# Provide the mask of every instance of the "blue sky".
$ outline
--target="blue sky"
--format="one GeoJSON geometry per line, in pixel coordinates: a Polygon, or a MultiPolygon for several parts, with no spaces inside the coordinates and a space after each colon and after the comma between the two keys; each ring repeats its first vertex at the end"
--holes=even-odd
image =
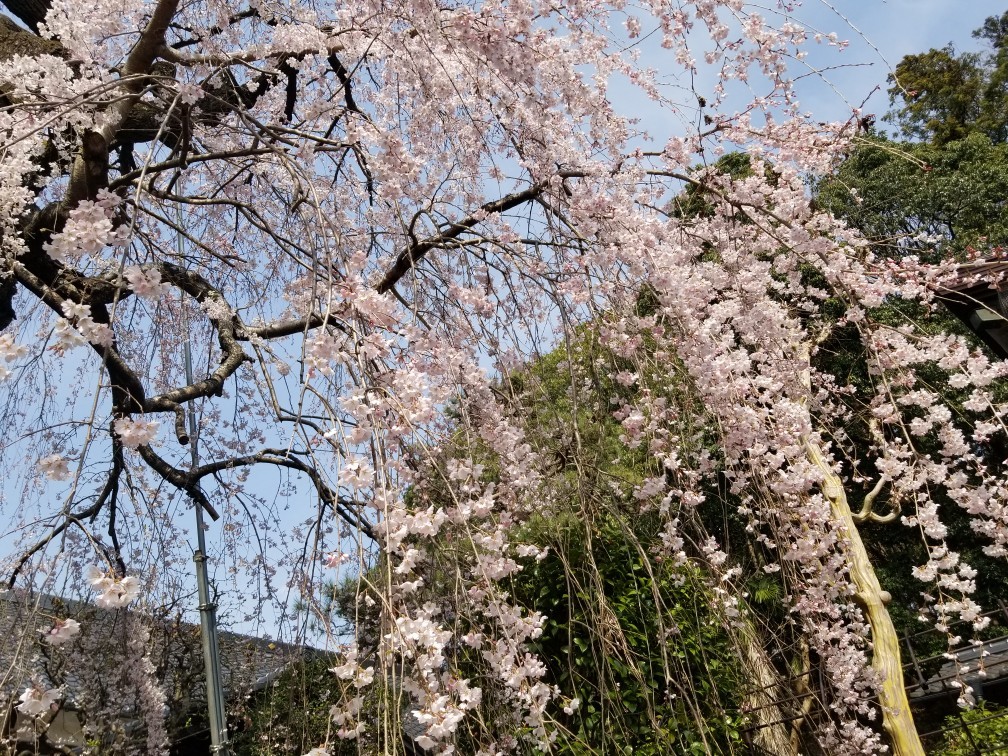
{"type": "MultiPolygon", "coordinates": [[[[851,105],[858,106],[877,84],[880,88],[869,101],[864,111],[882,116],[888,109],[886,77],[903,56],[952,43],[961,51],[982,49],[982,42],[972,39],[971,34],[988,16],[1000,15],[1008,9],[1008,2],[991,0],[819,0],[805,0],[805,5],[797,10],[796,17],[806,25],[824,32],[834,31],[842,38],[850,41],[850,47],[841,54],[828,54],[821,57],[835,63],[847,63],[846,67],[827,72],[826,77],[851,105]]],[[[822,120],[847,119],[843,100],[827,86],[821,84],[802,90],[802,106],[822,120]]],[[[810,55],[810,61],[820,61],[820,55],[810,55]]]]}
{"type": "MultiPolygon", "coordinates": [[[[797,90],[802,110],[818,121],[847,121],[862,104],[862,114],[874,113],[881,128],[881,118],[889,109],[887,76],[903,57],[952,43],[958,51],[983,50],[986,45],[970,36],[990,16],[1008,11],[1008,0],[806,0],[788,15],[777,9],[777,0],[746,4],[746,10],[761,13],[769,24],[779,26],[786,21],[797,22],[812,34],[832,32],[850,44],[844,49],[809,41],[805,48],[809,56],[803,61],[792,61],[788,74],[798,81],[797,90]]],[[[697,94],[711,101],[719,72],[703,63],[703,54],[711,44],[706,32],[695,28],[688,40],[692,56],[700,62],[696,74],[690,78],[672,58],[674,54],[660,48],[660,34],[655,21],[642,14],[643,34],[634,44],[621,35],[622,29],[613,28],[614,45],[631,44],[640,52],[639,66],[655,69],[662,96],[667,98],[672,107],[661,107],[618,76],[610,81],[609,94],[619,113],[638,118],[640,126],[651,134],[650,148],[663,143],[670,135],[695,132],[700,120],[697,94]]],[[[727,82],[728,96],[718,111],[727,116],[746,107],[754,97],[770,94],[764,80],[753,70],[749,83],[727,82]]]]}

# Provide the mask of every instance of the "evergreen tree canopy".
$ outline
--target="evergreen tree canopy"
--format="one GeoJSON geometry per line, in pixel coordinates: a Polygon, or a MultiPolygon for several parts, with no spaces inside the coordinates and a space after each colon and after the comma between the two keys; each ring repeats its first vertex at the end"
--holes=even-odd
{"type": "Polygon", "coordinates": [[[894,142],[878,135],[860,142],[832,176],[818,184],[816,192],[817,203],[862,232],[872,243],[872,251],[880,257],[894,258],[913,254],[930,261],[981,254],[1008,243],[1008,143],[993,143],[985,133],[973,132],[961,139],[938,146],[930,143],[894,142]]]}
{"type": "Polygon", "coordinates": [[[890,76],[889,97],[895,108],[887,117],[897,125],[902,136],[909,139],[928,141],[938,146],[961,139],[974,132],[985,134],[993,143],[1001,143],[1008,139],[1008,10],[1001,17],[991,16],[973,34],[974,38],[985,40],[992,49],[987,53],[957,53],[953,45],[905,56],[890,76]]]}

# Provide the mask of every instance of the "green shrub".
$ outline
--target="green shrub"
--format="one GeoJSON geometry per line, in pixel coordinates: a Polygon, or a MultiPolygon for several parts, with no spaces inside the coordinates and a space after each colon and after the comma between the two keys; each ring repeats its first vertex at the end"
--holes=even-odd
{"type": "Polygon", "coordinates": [[[947,731],[940,747],[934,751],[935,756],[973,756],[978,753],[991,754],[1008,754],[1008,709],[982,702],[975,708],[947,718],[945,724],[947,731]]]}

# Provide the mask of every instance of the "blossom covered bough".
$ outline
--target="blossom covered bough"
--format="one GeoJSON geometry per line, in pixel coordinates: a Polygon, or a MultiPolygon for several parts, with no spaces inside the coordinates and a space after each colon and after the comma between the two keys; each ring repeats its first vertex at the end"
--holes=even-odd
{"type": "MultiPolygon", "coordinates": [[[[886,491],[932,555],[920,570],[939,624],[978,619],[969,566],[949,549],[934,500],[944,495],[963,508],[995,557],[1008,546],[1005,467],[987,464],[992,439],[1004,437],[1005,408],[994,389],[1006,369],[957,337],[873,316],[893,297],[926,305],[952,270],[875,259],[856,233],[810,206],[805,179],[830,171],[844,155],[858,122],[823,124],[801,115],[789,73],[810,46],[837,40],[804,28],[781,1],[765,15],[739,0],[683,0],[632,7],[613,2],[270,2],[107,0],[86,11],[76,2],[4,3],[26,28],[0,18],[0,368],[7,519],[4,564],[10,587],[51,593],[69,580],[114,611],[138,601],[150,616],[185,599],[187,506],[201,506],[217,524],[225,601],[250,618],[294,598],[324,619],[322,590],[333,569],[360,579],[359,597],[379,615],[373,637],[342,638],[330,738],[400,742],[397,716],[369,717],[364,698],[378,685],[411,696],[424,748],[448,754],[463,731],[475,753],[546,747],[576,708],[571,692],[555,689],[530,647],[551,619],[515,606],[508,580],[544,552],[521,539],[523,522],[549,510],[552,455],[537,447],[522,412],[503,398],[502,385],[534,356],[570,345],[579,324],[591,322],[626,368],[616,378],[626,388],[656,371],[676,385],[602,407],[621,424],[623,448],[646,451],[658,473],[641,485],[612,483],[643,511],[658,511],[664,521],[661,559],[703,565],[716,597],[711,616],[729,625],[745,622],[744,589],[717,534],[699,541],[686,531],[712,485],[728,488],[770,573],[782,576],[802,646],[813,651],[823,685],[798,725],[828,753],[921,753],[884,626],[881,589],[867,601],[842,482],[849,472],[839,431],[851,415],[851,387],[811,357],[839,326],[856,330],[875,392],[857,398],[877,429],[860,462],[886,491]],[[616,113],[608,91],[633,86],[661,116],[642,126],[616,113]],[[713,168],[710,160],[737,149],[765,168],[736,179],[713,168]],[[719,74],[709,92],[665,88],[672,74],[689,81],[701,65],[719,74]],[[687,394],[711,442],[698,442],[674,397],[687,394]],[[190,461],[185,412],[198,413],[200,462],[190,461]],[[959,404],[918,377],[937,364],[959,404]],[[650,71],[637,65],[634,49],[646,39],[659,41],[650,71]],[[743,109],[724,105],[740,81],[759,94],[743,109]],[[676,201],[686,190],[704,198],[704,212],[682,213],[676,201]],[[180,356],[190,341],[198,378],[187,383],[180,356]],[[929,434],[939,440],[933,454],[917,449],[929,434]]],[[[166,749],[162,695],[147,691],[148,752],[166,749]]],[[[34,716],[57,702],[50,689],[29,688],[20,709],[34,716]]],[[[73,620],[61,619],[44,637],[73,650],[73,620]]],[[[571,397],[585,383],[569,361],[571,397]]]]}

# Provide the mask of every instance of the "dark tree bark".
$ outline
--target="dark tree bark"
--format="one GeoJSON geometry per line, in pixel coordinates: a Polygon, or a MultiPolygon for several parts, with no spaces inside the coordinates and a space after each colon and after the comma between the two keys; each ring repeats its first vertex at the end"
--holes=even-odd
{"type": "Polygon", "coordinates": [[[7,16],[0,14],[0,60],[7,60],[15,55],[34,56],[45,54],[60,55],[62,51],[62,47],[58,42],[40,37],[36,34],[20,26],[7,16]]]}
{"type": "Polygon", "coordinates": [[[15,312],[13,308],[13,298],[16,291],[16,285],[12,270],[7,277],[0,278],[0,332],[6,329],[16,318],[15,312]]]}
{"type": "Polygon", "coordinates": [[[50,6],[48,0],[4,0],[4,5],[11,13],[25,24],[30,29],[37,32],[39,24],[44,20],[50,6]]]}

